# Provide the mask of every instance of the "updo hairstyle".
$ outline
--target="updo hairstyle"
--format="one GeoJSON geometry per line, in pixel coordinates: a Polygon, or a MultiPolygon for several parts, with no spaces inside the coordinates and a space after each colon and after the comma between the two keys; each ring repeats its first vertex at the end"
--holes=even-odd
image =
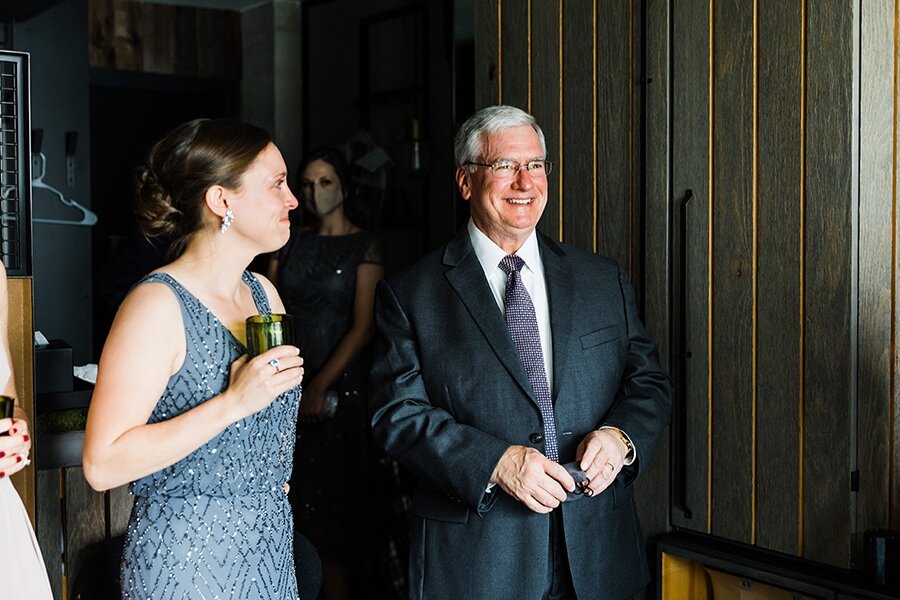
{"type": "Polygon", "coordinates": [[[146,164],[137,170],[135,214],[141,231],[149,238],[162,237],[170,240],[169,256],[175,259],[183,252],[190,237],[204,226],[205,195],[210,186],[219,185],[230,190],[241,189],[243,175],[272,140],[268,132],[256,126],[230,119],[196,119],[176,127],[154,145],[150,151],[146,164]]]}

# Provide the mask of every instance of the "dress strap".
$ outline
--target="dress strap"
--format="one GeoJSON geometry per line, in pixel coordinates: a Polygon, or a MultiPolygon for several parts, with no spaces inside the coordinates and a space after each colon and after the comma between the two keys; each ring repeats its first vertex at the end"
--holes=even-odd
{"type": "Polygon", "coordinates": [[[256,276],[249,271],[245,270],[243,274],[243,280],[249,287],[257,309],[260,314],[270,314],[271,310],[265,290],[256,276]]]}
{"type": "Polygon", "coordinates": [[[133,287],[146,283],[162,283],[168,286],[180,300],[184,301],[190,298],[188,291],[175,279],[167,273],[163,272],[155,272],[145,276],[136,283],[133,287]]]}

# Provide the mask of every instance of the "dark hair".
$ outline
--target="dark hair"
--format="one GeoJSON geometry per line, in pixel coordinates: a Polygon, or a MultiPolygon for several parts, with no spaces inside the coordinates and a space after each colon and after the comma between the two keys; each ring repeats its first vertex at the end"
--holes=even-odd
{"type": "Polygon", "coordinates": [[[350,166],[341,151],[331,147],[320,147],[312,150],[302,159],[299,166],[297,175],[298,179],[298,185],[296,189],[301,189],[300,183],[302,179],[305,169],[313,162],[320,160],[328,164],[334,169],[345,195],[352,195],[353,190],[350,166]]]}
{"type": "Polygon", "coordinates": [[[146,164],[138,169],[137,174],[135,213],[141,230],[147,238],[164,237],[171,241],[169,255],[174,258],[181,254],[191,236],[204,226],[204,198],[207,190],[216,184],[232,190],[240,188],[244,174],[260,154],[272,141],[270,134],[262,128],[230,119],[196,119],[176,127],[154,145],[150,151],[146,164]]]}

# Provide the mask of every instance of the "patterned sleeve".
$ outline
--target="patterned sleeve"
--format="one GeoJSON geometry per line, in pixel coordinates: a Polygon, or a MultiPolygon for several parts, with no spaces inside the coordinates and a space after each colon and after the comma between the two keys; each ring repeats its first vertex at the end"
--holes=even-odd
{"type": "Polygon", "coordinates": [[[362,264],[366,263],[370,264],[385,265],[384,251],[382,244],[378,236],[373,233],[368,233],[362,246],[360,262],[362,264]]]}

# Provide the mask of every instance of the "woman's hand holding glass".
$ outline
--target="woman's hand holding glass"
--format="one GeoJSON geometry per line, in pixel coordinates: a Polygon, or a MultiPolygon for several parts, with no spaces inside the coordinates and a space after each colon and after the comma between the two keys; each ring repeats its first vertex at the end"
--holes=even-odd
{"type": "Polygon", "coordinates": [[[29,463],[29,455],[31,447],[31,438],[27,420],[16,418],[5,418],[0,420],[0,478],[5,478],[25,468],[29,463]]]}
{"type": "Polygon", "coordinates": [[[229,386],[224,393],[229,397],[234,422],[260,411],[270,405],[278,395],[301,384],[304,372],[302,359],[299,355],[299,349],[294,346],[282,345],[268,350],[253,358],[245,355],[232,363],[229,386]]]}

